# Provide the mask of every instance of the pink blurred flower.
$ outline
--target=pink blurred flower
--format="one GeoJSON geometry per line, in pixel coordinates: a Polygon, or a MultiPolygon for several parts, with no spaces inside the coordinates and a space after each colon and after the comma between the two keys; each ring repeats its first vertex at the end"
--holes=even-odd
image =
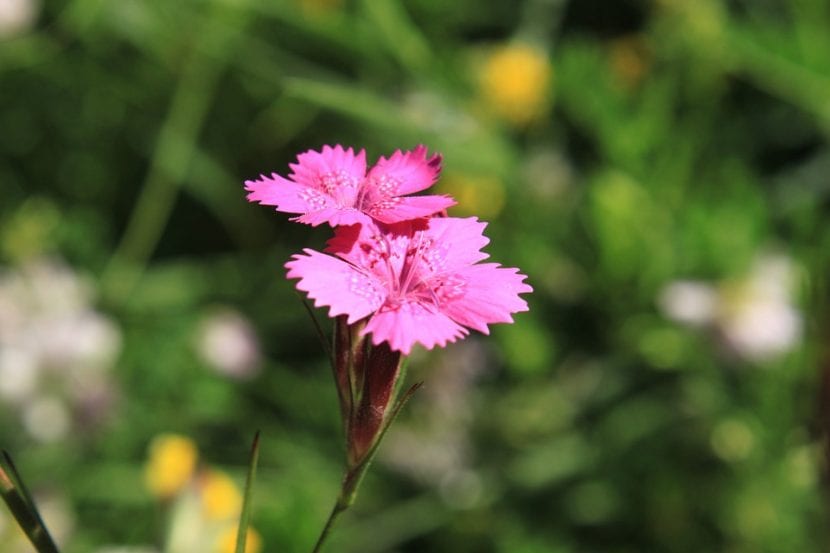
{"type": "Polygon", "coordinates": [[[292,220],[315,226],[325,223],[335,226],[369,222],[373,219],[388,224],[435,214],[455,204],[450,197],[441,195],[419,196],[405,196],[429,188],[437,179],[441,169],[441,156],[436,154],[428,158],[426,146],[418,146],[414,150],[403,152],[398,150],[388,159],[383,157],[366,173],[365,149],[354,154],[353,148],[323,146],[321,152],[311,150],[298,155],[296,164],[289,165],[292,171],[287,179],[275,174],[244,182],[249,201],[275,206],[278,211],[301,214],[292,220]]]}
{"type": "Polygon", "coordinates": [[[330,255],[307,249],[287,263],[288,278],[299,278],[297,288],[308,293],[317,306],[330,306],[330,316],[347,315],[349,325],[369,317],[362,334],[371,334],[375,346],[387,341],[392,350],[408,354],[416,342],[430,349],[436,345],[442,346],[468,334],[467,327],[489,334],[487,324],[512,321],[511,314],[529,309],[519,294],[532,292],[532,288],[523,282],[526,277],[513,268],[504,268],[495,263],[477,263],[489,256],[480,250],[490,241],[482,235],[486,225],[475,218],[431,218],[390,225],[365,224],[360,226],[338,227],[326,250],[330,255]]]}
{"type": "Polygon", "coordinates": [[[240,313],[229,308],[222,308],[206,316],[202,322],[197,341],[197,346],[200,356],[213,368],[219,373],[232,378],[241,379],[248,379],[254,377],[259,371],[261,359],[259,344],[254,328],[248,320],[240,313]]]}

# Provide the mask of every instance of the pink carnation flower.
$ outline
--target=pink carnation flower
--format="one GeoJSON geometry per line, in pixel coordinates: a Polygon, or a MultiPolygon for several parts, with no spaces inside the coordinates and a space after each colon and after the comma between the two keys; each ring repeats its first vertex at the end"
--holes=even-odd
{"type": "Polygon", "coordinates": [[[429,188],[437,179],[441,169],[441,156],[437,155],[427,158],[427,148],[421,145],[408,152],[397,151],[388,159],[381,157],[375,166],[366,172],[365,150],[354,153],[352,148],[337,146],[323,146],[321,153],[311,150],[298,155],[296,164],[289,164],[292,171],[286,179],[276,174],[245,183],[249,201],[275,206],[278,211],[301,214],[293,220],[315,226],[325,223],[334,226],[368,222],[372,219],[389,224],[411,219],[430,216],[456,204],[450,197],[441,195],[419,196],[404,196],[429,188]]]}
{"type": "Polygon", "coordinates": [[[428,348],[454,341],[466,335],[468,327],[489,334],[487,324],[512,321],[511,314],[529,309],[519,294],[531,292],[532,288],[523,282],[526,277],[513,268],[504,268],[495,263],[477,263],[489,256],[480,250],[490,241],[482,235],[486,225],[475,218],[432,218],[388,226],[371,223],[359,226],[338,227],[326,250],[330,255],[307,249],[287,263],[288,278],[299,278],[297,288],[308,293],[317,306],[330,306],[330,316],[347,315],[349,325],[368,317],[363,334],[371,333],[375,346],[387,341],[392,349],[408,355],[416,342],[428,348]]]}

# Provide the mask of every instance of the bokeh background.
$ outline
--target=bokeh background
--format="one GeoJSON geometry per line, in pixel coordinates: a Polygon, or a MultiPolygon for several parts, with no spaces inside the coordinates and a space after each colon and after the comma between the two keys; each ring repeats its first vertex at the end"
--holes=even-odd
{"type": "MultiPolygon", "coordinates": [[[[255,493],[254,550],[308,552],[336,496],[343,454],[334,386],[313,326],[281,267],[294,251],[323,245],[328,229],[310,229],[244,199],[243,180],[286,168],[299,152],[335,143],[367,148],[370,160],[423,143],[445,155],[440,190],[460,200],[453,213],[487,219],[493,259],[529,274],[531,310],[507,324],[439,351],[414,353],[409,377],[426,382],[390,433],[356,503],[335,532],[331,552],[787,552],[828,551],[825,430],[830,424],[828,340],[830,236],[830,3],[825,0],[453,0],[118,0],[0,0],[0,444],[12,453],[66,552],[228,552],[252,434],[262,429],[261,465],[255,493]]],[[[0,512],[0,551],[27,551],[4,507],[0,512]]]]}

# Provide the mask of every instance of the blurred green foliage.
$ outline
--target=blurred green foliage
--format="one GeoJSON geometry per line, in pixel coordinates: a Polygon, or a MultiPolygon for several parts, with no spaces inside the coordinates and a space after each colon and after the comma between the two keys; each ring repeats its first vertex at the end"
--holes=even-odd
{"type": "MultiPolygon", "coordinates": [[[[330,550],[349,552],[766,552],[825,551],[829,545],[826,484],[828,270],[830,256],[830,4],[825,0],[525,0],[520,2],[412,0],[17,1],[0,30],[0,246],[4,283],[0,293],[0,445],[13,452],[32,489],[61,498],[65,552],[96,551],[111,544],[162,546],[170,514],[143,486],[141,477],[150,439],[163,432],[183,433],[197,442],[204,465],[225,467],[241,486],[250,439],[263,430],[253,520],[267,551],[309,551],[336,494],[343,456],[334,387],[312,325],[280,267],[292,253],[324,242],[327,229],[310,230],[245,200],[241,182],[262,173],[285,172],[297,153],[335,143],[367,148],[370,159],[421,143],[444,154],[444,176],[437,188],[466,199],[458,214],[486,213],[492,258],[529,274],[531,311],[481,337],[412,358],[410,376],[427,382],[393,428],[357,504],[335,533],[330,550]],[[73,308],[97,321],[90,343],[113,351],[94,378],[106,392],[90,406],[73,393],[91,381],[83,354],[66,381],[54,374],[80,337],[52,345],[53,305],[72,295],[36,268],[43,259],[56,260],[84,283],[73,308]],[[219,309],[251,323],[259,345],[241,374],[205,353],[204,326],[219,309]],[[26,388],[24,371],[34,362],[49,376],[26,388]],[[38,278],[46,279],[36,300],[24,295],[38,278]]],[[[250,331],[237,328],[212,347],[245,350],[250,331]]],[[[10,522],[0,513],[0,536],[8,535],[10,522]]]]}

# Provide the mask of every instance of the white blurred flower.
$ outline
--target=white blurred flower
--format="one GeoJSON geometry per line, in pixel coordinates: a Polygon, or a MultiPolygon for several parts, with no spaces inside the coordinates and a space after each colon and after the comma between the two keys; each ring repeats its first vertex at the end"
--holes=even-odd
{"type": "Polygon", "coordinates": [[[676,281],[668,285],[661,291],[658,301],[660,307],[670,319],[694,326],[702,326],[711,322],[716,312],[718,299],[716,290],[711,286],[697,281],[676,281]]]}
{"type": "Polygon", "coordinates": [[[40,8],[40,2],[36,0],[0,0],[0,40],[20,34],[31,28],[34,24],[40,8]]]}
{"type": "Polygon", "coordinates": [[[48,442],[66,437],[75,423],[95,421],[111,403],[109,399],[114,397],[109,372],[121,349],[121,332],[114,322],[92,308],[93,290],[92,285],[61,262],[45,259],[36,259],[16,268],[0,268],[0,400],[15,405],[20,413],[23,426],[35,439],[48,442]],[[74,420],[80,414],[88,420],[74,420]]]}
{"type": "Polygon", "coordinates": [[[27,432],[34,438],[41,442],[48,443],[59,441],[67,435],[71,425],[70,414],[66,405],[63,401],[55,397],[44,396],[36,399],[24,407],[23,414],[23,425],[27,432]]]}
{"type": "MultiPolygon", "coordinates": [[[[199,552],[230,553],[235,550],[236,536],[240,512],[243,502],[243,492],[232,477],[223,471],[215,468],[205,468],[187,481],[184,486],[165,499],[170,507],[170,516],[164,549],[165,553],[186,553],[199,552]]],[[[245,551],[249,553],[261,553],[263,544],[261,535],[255,528],[249,526],[245,551]]],[[[156,453],[165,453],[156,449],[156,453]]]]}
{"type": "Polygon", "coordinates": [[[43,362],[51,366],[85,367],[87,371],[110,366],[114,361],[120,350],[121,344],[121,337],[117,327],[108,319],[89,308],[77,311],[41,318],[33,326],[32,330],[40,343],[43,362]]]}
{"type": "Polygon", "coordinates": [[[673,320],[696,327],[709,326],[716,330],[732,350],[742,357],[755,361],[762,361],[784,353],[796,346],[802,337],[803,327],[802,315],[793,302],[796,270],[788,256],[767,254],[759,257],[748,275],[739,280],[719,283],[713,285],[694,281],[678,281],[671,283],[663,289],[658,298],[658,305],[666,316],[673,320]]]}
{"type": "Polygon", "coordinates": [[[0,399],[15,403],[23,401],[31,396],[35,392],[39,378],[39,367],[33,355],[27,349],[4,344],[5,347],[0,348],[0,399]]]}
{"type": "Polygon", "coordinates": [[[792,303],[795,271],[790,260],[781,256],[764,256],[757,261],[750,276],[746,280],[722,289],[719,318],[719,327],[729,344],[740,354],[750,359],[761,360],[781,354],[793,348],[801,339],[803,327],[802,315],[792,303]]]}
{"type": "Polygon", "coordinates": [[[197,342],[198,351],[203,359],[220,373],[226,376],[243,379],[255,376],[258,372],[261,358],[259,344],[253,327],[248,320],[239,313],[229,309],[222,309],[206,317],[202,322],[197,342]]]}

